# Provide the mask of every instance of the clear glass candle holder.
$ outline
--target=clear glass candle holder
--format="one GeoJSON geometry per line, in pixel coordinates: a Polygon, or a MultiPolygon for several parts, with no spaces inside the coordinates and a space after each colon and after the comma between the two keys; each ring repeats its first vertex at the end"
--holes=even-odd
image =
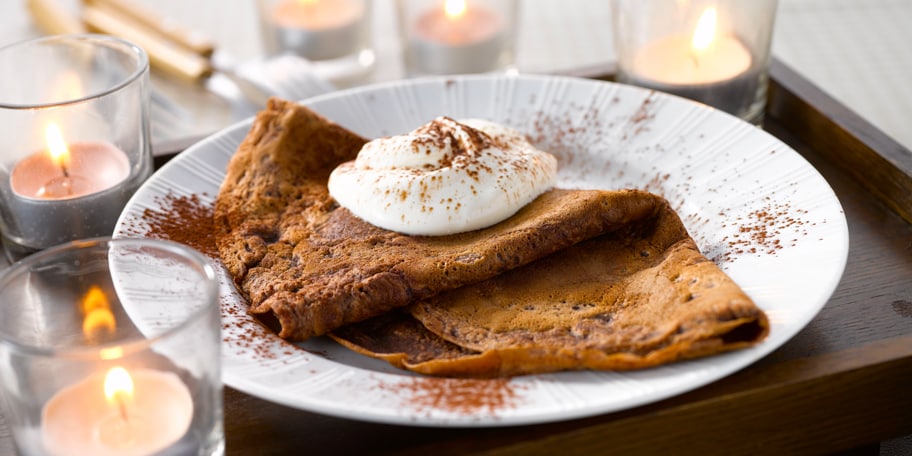
{"type": "Polygon", "coordinates": [[[211,455],[224,453],[218,284],[214,269],[201,254],[181,244],[162,240],[98,238],[78,241],[44,250],[16,263],[0,277],[0,395],[16,447],[22,455],[62,455],[66,454],[105,455],[211,455]]]}
{"type": "Polygon", "coordinates": [[[258,0],[260,25],[265,51],[270,56],[289,54],[305,58],[310,61],[315,74],[338,86],[349,86],[364,80],[374,68],[376,58],[371,39],[371,0],[258,0]]]}
{"type": "Polygon", "coordinates": [[[142,49],[126,41],[103,35],[62,35],[11,44],[0,49],[0,121],[5,133],[0,136],[0,228],[8,257],[15,259],[42,249],[76,239],[111,235],[120,212],[134,192],[153,170],[149,130],[149,93],[148,58],[142,49]]]}
{"type": "Polygon", "coordinates": [[[761,124],[766,101],[771,40],[777,5],[777,0],[702,0],[692,1],[666,0],[612,0],[612,7],[615,44],[618,58],[617,81],[674,94],[701,102],[756,124],[761,124]]]}
{"type": "Polygon", "coordinates": [[[398,17],[404,56],[406,74],[410,76],[483,73],[515,69],[516,24],[518,16],[518,0],[397,0],[398,17]]]}

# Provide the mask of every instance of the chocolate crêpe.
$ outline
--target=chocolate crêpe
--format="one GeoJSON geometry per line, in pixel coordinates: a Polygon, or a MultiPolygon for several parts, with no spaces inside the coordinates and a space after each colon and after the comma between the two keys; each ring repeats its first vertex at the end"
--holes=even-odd
{"type": "Polygon", "coordinates": [[[758,343],[769,331],[765,315],[718,267],[701,255],[667,202],[657,195],[637,190],[606,191],[551,189],[505,220],[484,229],[443,236],[410,236],[379,228],[353,215],[328,195],[327,178],[335,166],[354,159],[366,139],[293,102],[273,98],[256,119],[230,162],[216,202],[214,218],[219,255],[255,314],[274,323],[279,336],[296,342],[331,332],[343,344],[362,353],[387,359],[401,367],[434,375],[495,376],[583,368],[604,369],[643,367],[682,358],[706,355],[758,343]]]}
{"type": "Polygon", "coordinates": [[[767,317],[724,272],[700,253],[676,214],[665,201],[643,192],[626,194],[625,198],[655,198],[656,212],[612,231],[496,277],[416,302],[403,311],[394,312],[337,330],[331,335],[340,343],[360,353],[385,360],[398,367],[429,375],[460,377],[496,377],[570,370],[627,370],[654,366],[682,359],[694,358],[752,346],[765,337],[770,329],[767,317]]]}

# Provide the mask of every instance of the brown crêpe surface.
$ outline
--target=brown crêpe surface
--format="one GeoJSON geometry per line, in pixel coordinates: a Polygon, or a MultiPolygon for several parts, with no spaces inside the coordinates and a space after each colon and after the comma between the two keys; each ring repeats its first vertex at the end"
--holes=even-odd
{"type": "Polygon", "coordinates": [[[448,290],[489,279],[590,238],[622,228],[634,221],[654,216],[665,200],[642,191],[603,191],[553,190],[545,193],[505,221],[484,229],[448,236],[421,237],[403,235],[370,225],[337,204],[327,191],[327,177],[338,164],[354,159],[366,140],[299,104],[274,98],[258,116],[231,160],[215,204],[214,217],[219,254],[242,294],[248,299],[252,313],[277,322],[280,337],[299,341],[374,317],[448,290]]]}
{"type": "MultiPolygon", "coordinates": [[[[674,211],[662,200],[656,213],[634,221],[620,229],[583,242],[525,266],[482,282],[436,295],[411,305],[406,312],[395,312],[335,331],[332,336],[343,345],[364,354],[387,360],[398,367],[432,375],[463,377],[495,377],[579,369],[620,370],[648,367],[686,358],[700,357],[753,345],[764,338],[770,327],[766,316],[724,272],[700,253],[674,211]]],[[[641,194],[629,194],[627,198],[641,198],[641,194]]]]}

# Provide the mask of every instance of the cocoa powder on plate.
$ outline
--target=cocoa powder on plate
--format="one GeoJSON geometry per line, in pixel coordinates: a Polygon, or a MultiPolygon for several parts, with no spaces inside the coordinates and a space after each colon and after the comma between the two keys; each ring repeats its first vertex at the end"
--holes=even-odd
{"type": "Polygon", "coordinates": [[[182,243],[199,251],[210,258],[218,259],[218,252],[215,240],[215,228],[213,220],[213,205],[208,202],[203,202],[203,198],[208,198],[207,193],[178,196],[171,193],[161,196],[154,197],[157,209],[148,208],[144,209],[141,220],[132,220],[128,222],[126,229],[127,234],[157,239],[169,240],[182,243]]]}
{"type": "MultiPolygon", "coordinates": [[[[125,229],[125,234],[182,243],[197,250],[212,259],[218,261],[219,256],[215,238],[215,226],[213,220],[214,207],[207,193],[177,196],[170,192],[164,195],[153,198],[156,208],[144,208],[141,217],[127,222],[125,229]]],[[[223,294],[221,306],[223,338],[231,351],[265,361],[291,355],[298,347],[286,341],[273,337],[274,333],[257,320],[246,315],[246,305],[238,305],[233,296],[223,294]]]]}
{"type": "Polygon", "coordinates": [[[406,394],[407,399],[406,404],[421,413],[436,410],[463,415],[489,414],[501,410],[516,408],[521,400],[519,393],[522,388],[508,378],[486,379],[437,378],[427,377],[413,377],[403,382],[379,384],[380,389],[406,394]]]}

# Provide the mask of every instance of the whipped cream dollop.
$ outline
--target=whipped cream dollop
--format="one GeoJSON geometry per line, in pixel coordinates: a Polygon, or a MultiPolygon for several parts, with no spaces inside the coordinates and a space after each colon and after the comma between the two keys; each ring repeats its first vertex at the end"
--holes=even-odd
{"type": "Polygon", "coordinates": [[[554,185],[557,168],[556,157],[533,147],[523,135],[513,129],[488,121],[477,119],[457,121],[447,117],[439,117],[407,134],[376,139],[365,144],[355,160],[340,165],[331,174],[328,184],[330,194],[341,205],[360,218],[378,227],[411,235],[448,235],[487,227],[506,219],[554,185]]]}

